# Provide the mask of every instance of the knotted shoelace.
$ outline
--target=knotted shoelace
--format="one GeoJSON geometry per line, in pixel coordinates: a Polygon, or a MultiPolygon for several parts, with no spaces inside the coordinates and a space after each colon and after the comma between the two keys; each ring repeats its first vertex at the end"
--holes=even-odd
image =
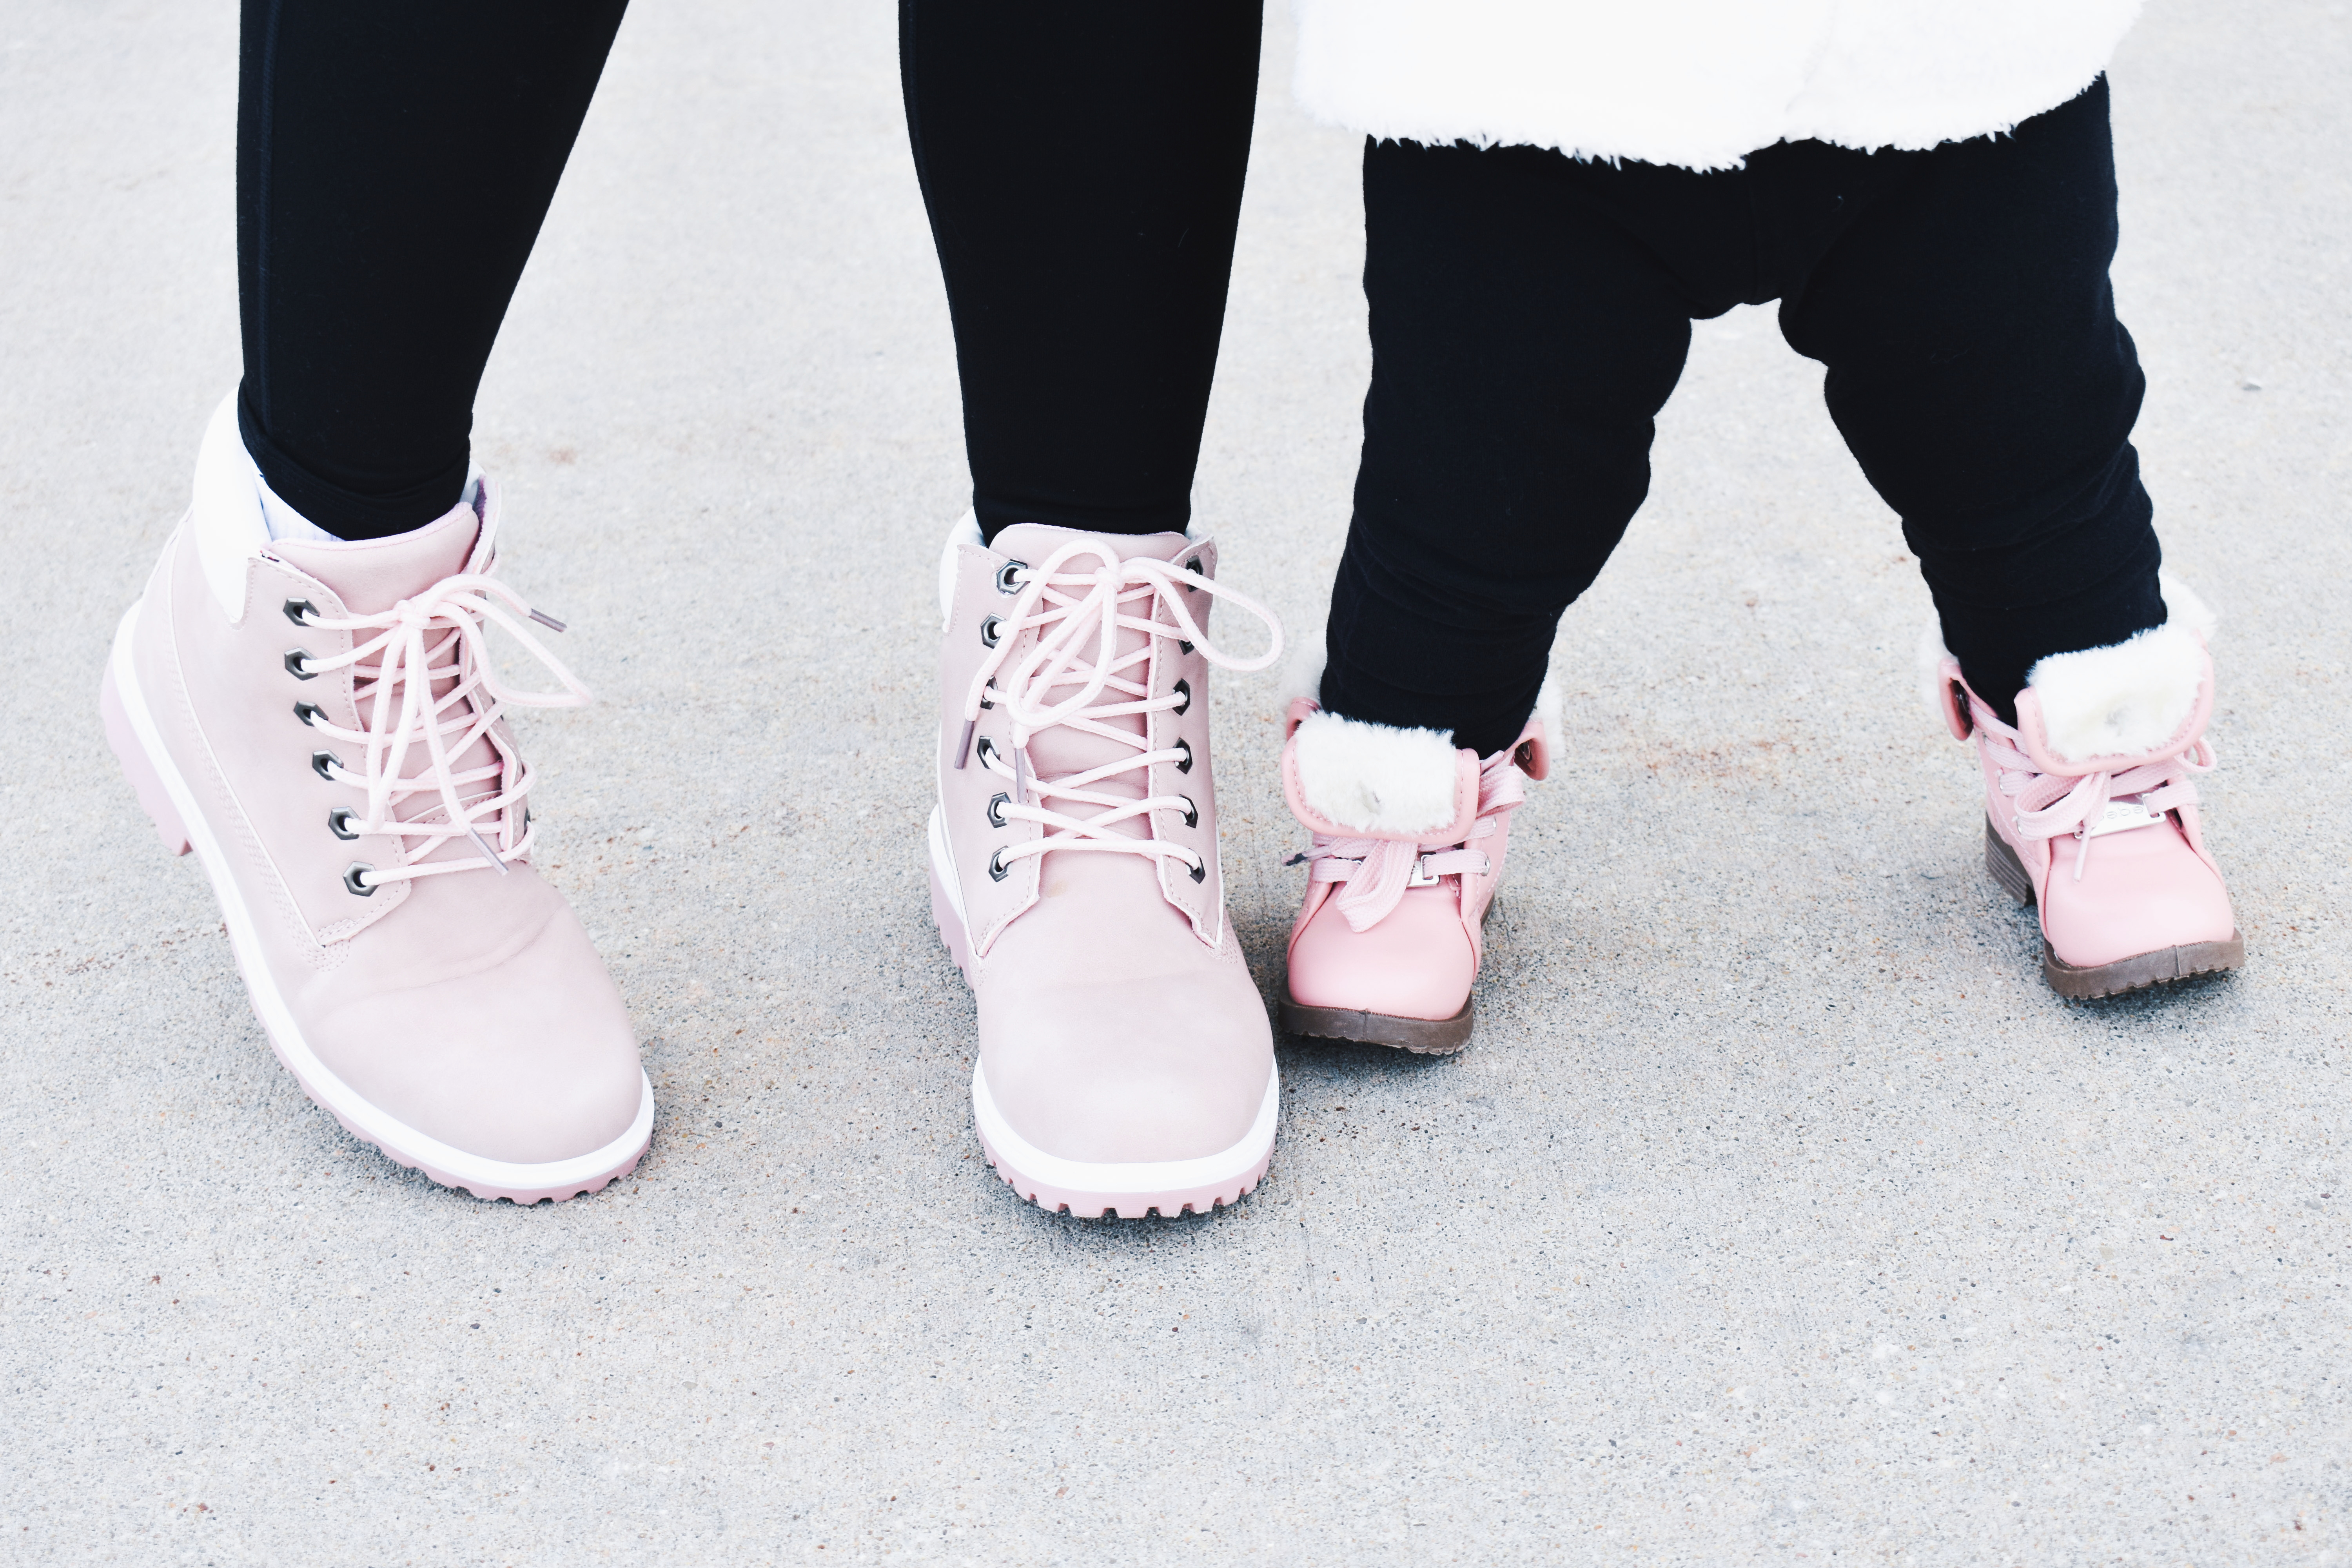
{"type": "Polygon", "coordinates": [[[2080,881],[2086,867],[2089,843],[2110,801],[2135,798],[2152,818],[2199,801],[2193,776],[2211,771],[2217,758],[2211,743],[2201,735],[2180,752],[2153,759],[2116,773],[2099,772],[2075,778],[2041,773],[2023,748],[2020,732],[1971,699],[1971,716],[1980,737],[1982,754],[1997,768],[1997,789],[2013,802],[2013,824],[2021,837],[2049,840],[2072,831],[2079,841],[2072,879],[2080,881]]]}
{"type": "Polygon", "coordinates": [[[1306,856],[1310,881],[1345,884],[1334,901],[1352,931],[1360,933],[1373,927],[1396,909],[1418,869],[1427,878],[1491,871],[1490,857],[1471,846],[1496,832],[1500,814],[1525,800],[1525,777],[1513,763],[1513,750],[1507,749],[1481,763],[1478,816],[1466,838],[1454,845],[1316,835],[1306,856]]]}
{"type": "Polygon", "coordinates": [[[337,618],[307,612],[303,625],[353,635],[353,647],[333,658],[305,657],[301,668],[311,675],[352,668],[362,730],[345,730],[314,715],[311,727],[337,741],[364,747],[364,766],[354,770],[337,759],[323,768],[331,778],[365,790],[366,809],[351,829],[359,836],[387,835],[398,840],[403,865],[353,871],[362,888],[488,867],[506,875],[509,861],[526,858],[534,838],[525,801],[536,776],[496,728],[504,708],[578,708],[592,700],[589,690],[526,628],[525,619],[562,631],[564,624],[530,607],[510,587],[486,574],[458,574],[382,613],[337,618]],[[562,686],[561,691],[535,692],[512,688],[499,679],[488,647],[488,622],[507,629],[562,686]],[[438,797],[440,813],[405,820],[394,814],[404,802],[425,793],[438,797]],[[469,838],[479,857],[418,863],[446,842],[469,838]],[[479,766],[459,770],[455,763],[478,741],[488,741],[494,758],[479,766]],[[415,776],[404,776],[411,752],[421,744],[429,761],[415,776]],[[483,831],[487,826],[501,841],[495,846],[483,831]]]}
{"type": "Polygon", "coordinates": [[[991,744],[981,749],[980,765],[1012,781],[1010,803],[996,809],[1002,819],[1037,823],[1046,830],[1039,838],[999,851],[998,869],[1019,858],[1062,850],[1126,853],[1179,861],[1198,882],[1206,877],[1203,858],[1185,846],[1117,831],[1118,826],[1160,809],[1196,811],[1192,800],[1180,795],[1126,798],[1097,787],[1120,775],[1191,757],[1187,748],[1151,750],[1146,737],[1108,721],[1182,708],[1196,699],[1190,692],[1148,697],[1150,668],[1158,640],[1190,642],[1211,666],[1243,673],[1263,670],[1281,656],[1283,638],[1279,619],[1261,605],[1195,571],[1145,557],[1118,560],[1103,545],[1074,543],[1063,546],[1038,566],[1012,569],[1008,580],[1023,585],[1009,612],[1001,617],[998,644],[975,674],[966,699],[961,768],[970,758],[981,709],[1002,704],[1013,722],[1010,758],[991,744]],[[1235,658],[1210,641],[1191,616],[1178,589],[1186,585],[1218,595],[1257,617],[1270,631],[1270,647],[1254,659],[1235,658]],[[1136,754],[1051,780],[1034,776],[1026,761],[1030,740],[1059,726],[1131,748],[1136,754]],[[1122,631],[1142,633],[1143,640],[1125,655],[1117,651],[1122,631]],[[1088,817],[1054,807],[1054,803],[1101,808],[1088,817]],[[1042,634],[1017,659],[1013,657],[1024,633],[1042,634]],[[1092,570],[1070,570],[1073,562],[1090,555],[1101,563],[1092,570]],[[1161,605],[1174,616],[1172,624],[1156,616],[1161,605]],[[1076,689],[1055,701],[1054,692],[1068,686],[1076,689]]]}

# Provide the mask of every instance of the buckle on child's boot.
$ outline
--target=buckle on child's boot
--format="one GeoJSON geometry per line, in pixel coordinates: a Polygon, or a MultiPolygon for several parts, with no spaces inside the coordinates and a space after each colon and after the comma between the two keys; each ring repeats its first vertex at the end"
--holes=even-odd
{"type": "Polygon", "coordinates": [[[1405,885],[1407,889],[1438,886],[1441,878],[1428,868],[1428,855],[1420,855],[1414,859],[1405,885]]]}
{"type": "Polygon", "coordinates": [[[2086,823],[2077,827],[2074,837],[2079,839],[2156,826],[2165,820],[2162,815],[2150,813],[2137,797],[2107,801],[2099,821],[2095,825],[2086,823]]]}

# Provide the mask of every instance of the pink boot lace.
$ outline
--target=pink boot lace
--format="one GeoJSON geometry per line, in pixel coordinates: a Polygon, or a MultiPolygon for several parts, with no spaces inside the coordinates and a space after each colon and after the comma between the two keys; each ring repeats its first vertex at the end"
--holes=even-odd
{"type": "Polygon", "coordinates": [[[506,875],[509,861],[527,858],[533,837],[525,799],[535,777],[498,725],[505,707],[551,708],[584,706],[591,694],[500,603],[559,632],[564,624],[530,607],[514,591],[488,574],[458,574],[378,614],[331,619],[305,605],[300,624],[354,635],[354,646],[341,656],[300,659],[300,674],[319,674],[351,667],[363,729],[336,727],[313,708],[302,715],[312,727],[334,740],[364,747],[364,767],[356,772],[332,757],[319,764],[326,777],[366,790],[365,815],[345,826],[353,836],[388,835],[399,840],[403,864],[390,869],[353,867],[354,891],[432,875],[488,868],[506,875]],[[529,692],[509,688],[499,679],[488,645],[487,621],[503,626],[563,685],[561,692],[529,692]],[[442,845],[459,837],[469,839],[480,857],[420,863],[442,845]],[[413,796],[437,795],[440,812],[404,820],[395,810],[413,796]],[[456,765],[478,741],[488,742],[492,759],[470,769],[456,765]],[[429,764],[412,777],[404,773],[413,748],[422,743],[429,764]]]}
{"type": "Polygon", "coordinates": [[[1121,852],[1179,861],[1198,882],[1207,874],[1200,855],[1180,845],[1117,830],[1155,810],[1196,811],[1183,795],[1126,797],[1096,787],[1155,763],[1190,762],[1190,747],[1150,751],[1142,725],[1120,726],[1108,721],[1184,709],[1193,699],[1190,691],[1147,697],[1155,638],[1189,642],[1211,666],[1240,672],[1262,671],[1281,656],[1283,641],[1279,619],[1255,601],[1196,572],[1145,556],[1120,560],[1100,544],[1074,542],[1059,548],[1041,566],[1012,568],[1009,580],[1024,585],[998,628],[999,643],[975,673],[964,708],[965,726],[957,767],[966,766],[981,708],[1002,703],[1014,721],[1010,758],[983,742],[978,756],[982,767],[1011,781],[1011,802],[996,808],[1003,819],[1034,822],[1048,830],[1039,838],[999,851],[993,867],[1055,850],[1121,852]],[[1260,618],[1272,635],[1269,649],[1250,660],[1230,657],[1208,639],[1187,611],[1180,584],[1215,594],[1260,618]],[[1039,731],[1061,725],[1134,749],[1136,755],[1050,780],[1035,777],[1027,763],[1028,743],[1039,731]],[[1021,635],[1034,629],[1043,635],[1019,660],[1008,663],[1021,635]],[[1102,808],[1086,818],[1051,807],[1054,801],[1102,808]],[[1103,563],[1094,570],[1065,570],[1075,558],[1091,556],[1103,563]],[[1120,653],[1121,632],[1142,634],[1129,652],[1120,653]],[[1174,624],[1154,617],[1155,604],[1168,606],[1174,624]],[[1077,689],[1056,702],[1052,694],[1066,686],[1077,689]]]}
{"type": "Polygon", "coordinates": [[[1971,696],[1970,710],[1983,757],[1997,770],[1997,789],[2013,802],[2013,826],[2021,838],[2049,840],[2071,832],[2078,841],[2073,879],[2080,881],[2087,862],[2089,840],[2104,833],[2147,826],[2175,807],[2196,805],[2199,795],[2192,776],[2211,771],[2216,760],[2212,744],[2201,735],[2178,754],[2158,757],[2116,773],[2098,772],[2076,778],[2040,773],[2022,747],[2021,734],[1971,696]]]}
{"type": "Polygon", "coordinates": [[[1397,907],[1408,888],[1433,885],[1443,876],[1491,871],[1490,857],[1470,846],[1496,833],[1500,816],[1525,800],[1525,780],[1507,748],[1481,763],[1478,816],[1465,839],[1457,844],[1415,844],[1411,841],[1315,836],[1307,856],[1310,881],[1346,884],[1334,901],[1352,931],[1361,932],[1379,923],[1397,907]]]}

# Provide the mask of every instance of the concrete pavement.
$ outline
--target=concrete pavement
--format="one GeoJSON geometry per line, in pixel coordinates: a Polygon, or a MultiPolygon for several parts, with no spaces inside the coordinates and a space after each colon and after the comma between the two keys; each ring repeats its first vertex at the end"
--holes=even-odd
{"type": "MultiPolygon", "coordinates": [[[[2347,885],[2352,355],[2352,19],[2342,4],[2157,5],[2114,68],[2126,233],[2116,288],[2152,378],[2140,436],[2170,563],[2224,612],[2210,831],[2232,876],[2251,959],[2243,973],[2097,1005],[2063,1004],[2037,978],[2035,929],[1980,872],[1973,768],[1913,695],[1916,572],[1764,310],[1706,323],[1661,432],[1654,500],[1559,646],[1570,701],[1558,778],[1524,811],[1471,1050],[1452,1060],[1285,1042],[1286,1119],[1270,1180],[1235,1211],[1175,1222],[1080,1223],[1021,1205],[982,1163],[966,1107],[972,1005],[930,929],[922,882],[936,547],[965,487],[947,316],[900,126],[889,7],[638,0],[483,390],[478,450],[509,485],[509,575],[574,626],[565,647],[604,703],[525,721],[553,875],[599,936],[637,1016],[662,1114],[638,1175],[598,1197],[524,1211],[439,1190],[344,1136],[270,1058],[196,867],[162,855],[102,745],[93,696],[108,636],[183,505],[200,424],[234,377],[234,7],[18,0],[0,15],[0,507],[16,637],[0,705],[0,1560],[30,1563],[2319,1563],[2352,1561],[2347,885]]],[[[1278,14],[1198,509],[1240,587],[1308,622],[1344,529],[1365,369],[1354,142],[1292,110],[1278,14]]],[[[1262,984],[1277,983],[1297,836],[1276,796],[1273,681],[1217,689],[1230,896],[1262,984]]]]}

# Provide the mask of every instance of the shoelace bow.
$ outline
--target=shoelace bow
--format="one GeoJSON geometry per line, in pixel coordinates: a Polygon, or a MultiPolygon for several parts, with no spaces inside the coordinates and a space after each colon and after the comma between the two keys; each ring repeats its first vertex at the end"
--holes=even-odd
{"type": "Polygon", "coordinates": [[[1353,931],[1365,931],[1393,912],[1419,869],[1427,879],[1466,873],[1485,874],[1492,869],[1488,855],[1469,847],[1496,833],[1500,812],[1525,801],[1525,777],[1513,763],[1513,752],[1507,749],[1482,763],[1478,816],[1466,838],[1455,844],[1315,836],[1306,857],[1310,882],[1335,882],[1346,885],[1334,901],[1353,931]]]}
{"type": "Polygon", "coordinates": [[[356,772],[337,760],[325,768],[331,778],[366,790],[366,810],[352,829],[358,836],[388,835],[400,841],[402,866],[356,871],[365,887],[488,867],[506,875],[508,862],[526,857],[535,836],[525,802],[536,776],[495,726],[506,708],[578,708],[592,700],[589,690],[525,627],[524,618],[561,631],[564,624],[531,608],[513,590],[488,574],[457,574],[382,613],[332,619],[311,610],[302,624],[354,635],[352,649],[331,658],[306,658],[302,668],[314,674],[352,668],[363,730],[345,730],[316,716],[312,727],[335,740],[365,747],[364,768],[356,772]],[[562,684],[562,692],[533,692],[509,687],[499,679],[489,651],[486,622],[503,626],[562,684]],[[441,820],[398,818],[393,811],[412,797],[427,792],[438,797],[441,820]],[[470,838],[480,858],[418,863],[447,840],[470,838]],[[489,742],[494,760],[462,771],[454,765],[478,740],[489,742]],[[403,776],[412,749],[422,743],[430,764],[414,776],[403,776]],[[499,846],[484,837],[484,825],[499,833],[499,846]],[[468,799],[469,787],[494,786],[468,799]]]}
{"type": "Polygon", "coordinates": [[[2210,742],[2201,735],[2184,751],[2116,773],[2099,772],[2075,778],[2041,773],[2023,749],[2020,732],[1972,700],[1971,713],[1985,757],[1998,769],[1997,788],[2013,802],[2013,824],[2021,837],[2047,840],[2073,831],[2079,842],[2073,879],[2080,881],[2086,867],[2089,843],[2111,800],[2134,797],[2151,816],[2159,816],[2177,807],[2195,805],[2200,798],[2192,776],[2211,771],[2217,757],[2210,742]]]}
{"type": "Polygon", "coordinates": [[[1118,775],[1189,757],[1186,749],[1150,750],[1147,737],[1110,724],[1109,720],[1182,708],[1195,699],[1188,693],[1149,698],[1149,669],[1157,639],[1189,641],[1211,666],[1246,674],[1267,668],[1282,654],[1282,629],[1277,616],[1246,596],[1194,571],[1149,558],[1115,559],[1101,545],[1066,544],[1038,566],[1013,569],[1009,578],[1024,587],[1001,621],[998,644],[975,674],[964,707],[963,766],[981,709],[1002,704],[1013,722],[1010,760],[991,744],[979,755],[982,767],[1012,782],[1009,803],[996,809],[1002,819],[1034,822],[1048,830],[1037,839],[1000,850],[995,865],[1055,851],[1106,851],[1178,860],[1200,881],[1206,876],[1202,857],[1181,845],[1117,832],[1118,826],[1161,809],[1195,810],[1182,795],[1126,798],[1095,787],[1118,775]],[[1246,661],[1228,655],[1207,638],[1176,591],[1184,585],[1213,593],[1257,616],[1268,628],[1272,644],[1265,653],[1246,661]],[[1035,777],[1027,763],[1027,746],[1036,734],[1058,725],[1132,748],[1138,754],[1057,778],[1035,777]],[[1088,818],[1051,808],[1050,801],[1102,808],[1088,818]],[[1117,652],[1122,630],[1143,633],[1143,640],[1126,655],[1117,652]],[[1064,571],[1074,558],[1090,555],[1104,563],[1093,571],[1064,571]],[[1011,658],[1024,632],[1043,634],[1016,662],[1011,658]],[[1078,689],[1058,701],[1049,700],[1056,689],[1072,686],[1078,689]],[[1174,623],[1159,620],[1153,611],[1164,604],[1174,623]]]}

